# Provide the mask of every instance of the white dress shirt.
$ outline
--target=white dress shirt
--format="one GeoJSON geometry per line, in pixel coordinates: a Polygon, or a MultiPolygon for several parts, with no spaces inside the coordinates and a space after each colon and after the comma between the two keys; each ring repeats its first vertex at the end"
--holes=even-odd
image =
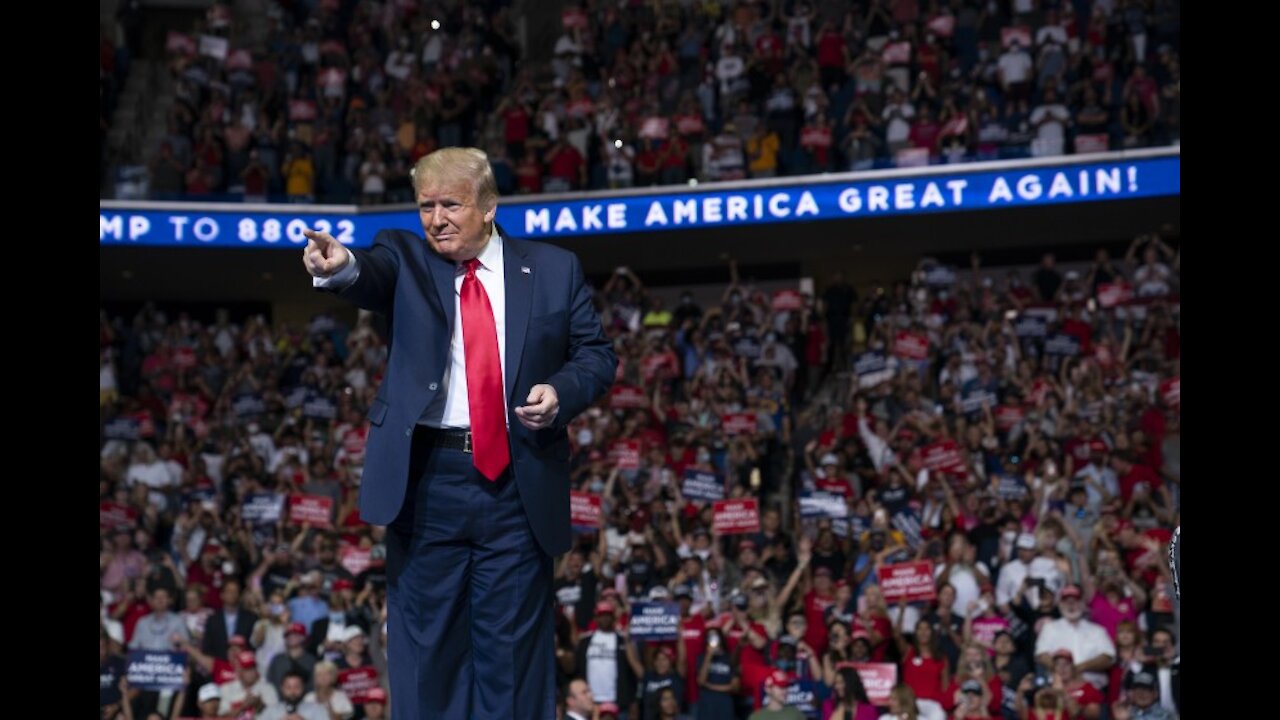
{"type": "MultiPolygon", "coordinates": [[[[1035,649],[1035,655],[1050,654],[1059,649],[1066,649],[1072,652],[1073,660],[1077,665],[1086,663],[1102,655],[1116,657],[1115,645],[1106,630],[1096,623],[1082,619],[1074,623],[1063,617],[1044,624],[1037,638],[1035,649]]],[[[1106,690],[1109,680],[1109,673],[1090,671],[1081,675],[1100,690],[1106,690]]]]}
{"type": "MultiPolygon", "coordinates": [[[[461,318],[460,293],[465,274],[465,266],[457,262],[455,272],[454,315],[450,351],[450,361],[442,381],[442,391],[434,396],[420,422],[433,427],[454,428],[470,428],[464,341],[461,318]]],[[[488,241],[477,257],[481,264],[476,273],[486,293],[494,315],[500,361],[503,375],[504,407],[507,407],[505,395],[506,378],[505,295],[503,241],[495,226],[488,241]]],[[[341,289],[355,283],[360,270],[355,255],[348,250],[349,261],[342,269],[327,278],[313,277],[313,287],[341,289]]]]}

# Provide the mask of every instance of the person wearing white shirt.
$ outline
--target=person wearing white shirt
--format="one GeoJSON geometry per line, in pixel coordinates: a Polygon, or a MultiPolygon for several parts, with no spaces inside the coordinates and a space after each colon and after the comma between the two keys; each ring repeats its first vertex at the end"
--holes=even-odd
{"type": "Polygon", "coordinates": [[[555,701],[552,560],[573,545],[567,509],[569,440],[564,426],[606,391],[616,375],[617,359],[591,303],[579,260],[569,251],[508,236],[497,223],[497,185],[488,156],[477,148],[445,147],[418,160],[412,174],[422,232],[390,228],[377,233],[369,250],[347,247],[326,231],[309,229],[302,261],[313,282],[356,306],[392,316],[389,360],[377,394],[369,404],[369,429],[359,499],[362,520],[387,527],[389,671],[391,706],[407,717],[551,715],[555,701]]]}
{"type": "Polygon", "coordinates": [[[895,151],[906,144],[910,135],[911,123],[915,115],[914,106],[906,98],[900,89],[895,86],[891,93],[890,102],[883,108],[882,117],[885,122],[885,139],[891,151],[895,151]]]}
{"type": "Polygon", "coordinates": [[[163,461],[157,457],[155,452],[148,443],[139,443],[135,449],[133,462],[126,471],[126,484],[130,486],[137,484],[143,484],[156,489],[167,487],[173,483],[173,477],[163,461]]]}
{"type": "Polygon", "coordinates": [[[555,57],[552,62],[557,77],[567,80],[572,69],[581,66],[581,60],[582,48],[571,34],[566,32],[558,38],[554,48],[555,57]]]}
{"type": "Polygon", "coordinates": [[[906,720],[912,716],[908,715],[906,709],[914,706],[916,712],[914,716],[915,720],[946,720],[946,713],[940,704],[933,700],[918,698],[911,687],[901,683],[890,692],[888,700],[888,712],[879,716],[879,720],[906,720]]]}
{"type": "Polygon", "coordinates": [[[317,703],[327,708],[334,720],[344,720],[354,715],[354,707],[349,698],[344,691],[337,687],[338,669],[334,663],[327,661],[321,661],[314,666],[313,677],[315,688],[304,696],[304,701],[317,703]]]}
{"type": "Polygon", "coordinates": [[[1036,35],[1035,44],[1038,47],[1044,47],[1048,45],[1056,45],[1060,48],[1067,48],[1071,44],[1078,44],[1078,40],[1072,43],[1065,30],[1060,26],[1047,26],[1040,28],[1036,35]]]}
{"type": "Polygon", "coordinates": [[[393,51],[387,55],[387,59],[384,65],[384,70],[387,74],[400,80],[407,80],[410,75],[416,59],[408,36],[401,36],[399,43],[399,50],[393,51]]]}
{"type": "Polygon", "coordinates": [[[882,472],[892,467],[898,462],[898,458],[890,446],[888,440],[883,436],[888,434],[887,425],[881,420],[877,421],[875,432],[869,427],[868,418],[865,412],[865,400],[858,399],[861,409],[859,409],[858,428],[860,437],[866,446],[868,455],[877,471],[882,472]]]}
{"type": "Polygon", "coordinates": [[[1009,49],[1001,55],[997,63],[999,77],[1002,85],[1009,99],[1024,99],[1026,95],[1033,66],[1033,62],[1029,54],[1021,46],[1015,39],[1011,44],[1009,49]]]}
{"type": "Polygon", "coordinates": [[[1000,571],[996,586],[996,601],[1003,612],[1007,612],[1009,604],[1026,578],[1044,580],[1043,584],[1037,584],[1026,591],[1026,597],[1030,607],[1038,607],[1040,591],[1056,592],[1063,582],[1061,572],[1052,559],[1037,556],[1035,536],[1022,532],[1015,541],[1017,557],[1004,565],[1000,571]]]}
{"type": "Polygon", "coordinates": [[[443,33],[438,32],[434,32],[429,35],[422,48],[421,61],[424,69],[430,72],[440,61],[443,55],[444,41],[443,33]]]}
{"type": "MultiPolygon", "coordinates": [[[[437,394],[433,403],[424,414],[427,425],[440,428],[466,427],[470,425],[468,404],[467,379],[464,373],[453,373],[454,368],[465,367],[465,345],[463,335],[463,323],[458,322],[454,324],[450,347],[451,361],[445,368],[444,384],[448,393],[437,394]]],[[[506,369],[505,285],[503,280],[505,268],[501,237],[495,227],[487,244],[478,257],[481,265],[475,275],[487,293],[493,313],[497,337],[499,361],[505,377],[506,369]]],[[[318,287],[342,286],[353,282],[359,271],[358,263],[353,260],[332,276],[327,278],[313,277],[313,286],[318,287]]],[[[466,272],[460,264],[455,272],[455,317],[461,317],[461,288],[466,272]]]]}
{"type": "Polygon", "coordinates": [[[1055,651],[1062,649],[1070,650],[1078,668],[1086,680],[1102,691],[1106,688],[1109,680],[1108,671],[1115,661],[1116,653],[1114,642],[1103,627],[1084,618],[1085,609],[1081,588],[1073,584],[1063,588],[1059,595],[1059,608],[1063,617],[1044,624],[1036,640],[1035,651],[1037,663],[1046,668],[1052,668],[1052,656],[1055,651]]]}
{"type": "Polygon", "coordinates": [[[1040,156],[1061,155],[1064,150],[1064,142],[1067,126],[1070,121],[1070,114],[1066,107],[1058,100],[1055,89],[1049,85],[1044,91],[1041,103],[1032,110],[1029,123],[1036,129],[1036,138],[1032,145],[1033,155],[1040,156]]]}
{"type": "Polygon", "coordinates": [[[1088,498],[1088,505],[1091,509],[1098,510],[1103,503],[1118,495],[1120,490],[1117,478],[1115,473],[1104,460],[1102,452],[1091,448],[1091,456],[1088,463],[1075,472],[1074,476],[1075,480],[1084,482],[1088,498]]]}
{"type": "Polygon", "coordinates": [[[937,565],[935,569],[935,580],[950,585],[954,588],[956,596],[952,606],[952,613],[962,617],[967,613],[969,604],[975,602],[981,597],[981,586],[990,581],[990,571],[984,562],[975,562],[974,557],[976,549],[963,534],[955,534],[951,540],[946,563],[937,565]]]}
{"type": "Polygon", "coordinates": [[[249,710],[260,712],[272,708],[280,702],[276,689],[259,674],[255,654],[247,650],[240,653],[238,659],[240,665],[236,680],[221,684],[219,688],[221,699],[219,710],[219,715],[229,715],[249,710]]]}
{"type": "Polygon", "coordinates": [[[1134,281],[1139,297],[1163,296],[1169,294],[1171,289],[1169,282],[1174,275],[1167,264],[1154,262],[1139,267],[1134,273],[1134,281]]]}
{"type": "Polygon", "coordinates": [[[579,652],[584,662],[579,666],[593,690],[593,698],[597,695],[600,701],[619,702],[619,683],[621,671],[620,652],[623,640],[614,629],[614,617],[611,603],[603,600],[596,608],[597,629],[584,639],[579,652]]]}

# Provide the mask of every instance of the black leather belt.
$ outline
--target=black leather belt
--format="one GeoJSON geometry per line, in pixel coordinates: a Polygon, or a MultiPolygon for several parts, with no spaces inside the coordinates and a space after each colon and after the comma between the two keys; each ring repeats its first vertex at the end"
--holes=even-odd
{"type": "Polygon", "coordinates": [[[447,429],[427,428],[426,436],[431,446],[447,449],[461,450],[467,453],[473,452],[471,431],[459,429],[447,429]]]}

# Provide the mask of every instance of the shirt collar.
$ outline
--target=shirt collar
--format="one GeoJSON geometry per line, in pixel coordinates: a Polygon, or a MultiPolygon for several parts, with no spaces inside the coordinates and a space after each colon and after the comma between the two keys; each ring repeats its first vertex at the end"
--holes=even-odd
{"type": "MultiPolygon", "coordinates": [[[[503,245],[501,236],[497,230],[496,223],[494,223],[489,239],[480,253],[477,257],[482,268],[492,271],[496,271],[502,258],[502,249],[503,245]]],[[[464,271],[464,263],[459,263],[456,269],[460,272],[464,271]]]]}

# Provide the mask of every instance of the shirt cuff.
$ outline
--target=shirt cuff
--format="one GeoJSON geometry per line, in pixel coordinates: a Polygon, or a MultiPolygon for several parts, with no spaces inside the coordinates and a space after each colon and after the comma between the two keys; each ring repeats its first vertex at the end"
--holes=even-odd
{"type": "Polygon", "coordinates": [[[335,290],[341,290],[353,284],[358,277],[359,270],[356,256],[349,249],[342,247],[348,255],[348,262],[338,271],[329,277],[313,277],[313,287],[335,290]]]}

